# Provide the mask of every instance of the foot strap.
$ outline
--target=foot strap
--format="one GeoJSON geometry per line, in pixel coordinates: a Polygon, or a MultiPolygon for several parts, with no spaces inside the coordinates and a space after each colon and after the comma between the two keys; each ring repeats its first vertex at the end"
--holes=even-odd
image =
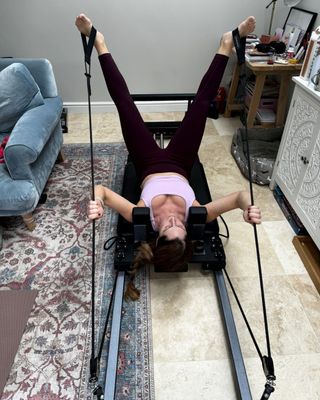
{"type": "Polygon", "coordinates": [[[82,32],[81,35],[83,46],[85,57],[85,62],[89,64],[90,65],[91,60],[91,56],[95,40],[96,34],[97,33],[96,29],[92,26],[91,31],[89,37],[88,44],[87,41],[86,37],[82,32]]]}
{"type": "Polygon", "coordinates": [[[83,45],[84,54],[85,62],[85,75],[87,79],[87,85],[88,95],[90,98],[91,94],[91,87],[90,82],[91,74],[90,76],[91,64],[91,56],[94,45],[95,40],[97,31],[96,30],[92,25],[91,29],[88,42],[88,44],[86,36],[82,33],[81,32],[81,37],[83,45]]]}
{"type": "Polygon", "coordinates": [[[237,55],[239,65],[243,64],[245,61],[245,51],[246,41],[246,37],[240,37],[239,31],[237,27],[236,29],[232,31],[233,40],[237,55]]]}

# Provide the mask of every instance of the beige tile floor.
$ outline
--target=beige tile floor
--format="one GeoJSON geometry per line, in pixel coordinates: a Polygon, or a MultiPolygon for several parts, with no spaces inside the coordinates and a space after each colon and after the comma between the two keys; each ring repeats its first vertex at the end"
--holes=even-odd
{"type": "MultiPolygon", "coordinates": [[[[233,383],[219,307],[212,275],[201,272],[197,266],[191,266],[189,273],[169,275],[151,273],[151,294],[154,370],[156,400],[233,400],[237,398],[233,383]]],[[[262,208],[263,222],[258,231],[266,294],[270,335],[277,380],[277,388],[271,400],[320,400],[320,298],[292,244],[294,233],[277,205],[269,188],[254,185],[255,202],[262,208]]],[[[256,260],[252,227],[243,222],[240,211],[234,211],[224,215],[230,229],[230,239],[224,243],[227,260],[227,269],[233,281],[263,354],[266,354],[256,260]]],[[[200,153],[213,199],[233,191],[248,189],[248,184],[239,171],[229,151],[232,135],[240,124],[237,118],[225,119],[221,117],[217,120],[208,120],[200,153]]],[[[260,399],[266,381],[259,360],[232,296],[230,296],[253,398],[260,399]]],[[[114,142],[122,140],[117,114],[93,114],[94,141],[99,142],[114,142]]],[[[84,114],[69,114],[69,133],[64,135],[65,143],[88,142],[88,117],[84,114]]],[[[143,114],[145,120],[158,119],[177,119],[182,117],[181,113],[143,114]]]]}

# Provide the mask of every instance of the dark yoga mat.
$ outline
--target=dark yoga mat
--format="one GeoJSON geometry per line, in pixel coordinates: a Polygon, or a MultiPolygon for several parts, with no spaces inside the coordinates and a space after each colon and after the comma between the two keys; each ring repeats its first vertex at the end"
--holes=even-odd
{"type": "Polygon", "coordinates": [[[8,377],[24,331],[28,319],[38,292],[35,290],[1,290],[0,293],[0,398],[4,388],[8,377]]]}

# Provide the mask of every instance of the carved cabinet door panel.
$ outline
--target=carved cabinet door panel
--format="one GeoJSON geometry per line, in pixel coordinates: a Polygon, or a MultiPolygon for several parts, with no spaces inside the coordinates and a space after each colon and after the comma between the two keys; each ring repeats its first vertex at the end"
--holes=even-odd
{"type": "MultiPolygon", "coordinates": [[[[312,195],[319,191],[319,161],[313,153],[313,149],[319,135],[320,125],[320,112],[319,105],[305,94],[299,87],[296,86],[284,134],[285,136],[279,159],[279,164],[277,170],[277,175],[276,180],[290,202],[296,201],[298,194],[301,190],[301,204],[305,203],[301,208],[308,207],[302,198],[312,191],[312,195]]],[[[307,195],[306,203],[309,203],[310,195],[307,195]]]]}
{"type": "Polygon", "coordinates": [[[296,198],[296,203],[307,219],[313,230],[318,231],[320,237],[320,127],[318,124],[318,132],[314,132],[315,139],[311,155],[306,157],[305,161],[307,168],[303,180],[296,198]]]}

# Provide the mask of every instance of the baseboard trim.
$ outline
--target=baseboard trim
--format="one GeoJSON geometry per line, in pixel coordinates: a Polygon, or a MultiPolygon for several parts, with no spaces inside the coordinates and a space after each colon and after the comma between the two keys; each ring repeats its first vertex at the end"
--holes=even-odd
{"type": "MultiPolygon", "coordinates": [[[[186,101],[151,101],[147,102],[135,102],[140,112],[173,112],[186,111],[188,102],[186,101]]],[[[93,113],[104,112],[117,112],[114,102],[91,102],[91,110],[93,113]]],[[[73,113],[84,113],[88,111],[88,102],[65,102],[64,107],[68,109],[68,112],[73,113]]]]}

